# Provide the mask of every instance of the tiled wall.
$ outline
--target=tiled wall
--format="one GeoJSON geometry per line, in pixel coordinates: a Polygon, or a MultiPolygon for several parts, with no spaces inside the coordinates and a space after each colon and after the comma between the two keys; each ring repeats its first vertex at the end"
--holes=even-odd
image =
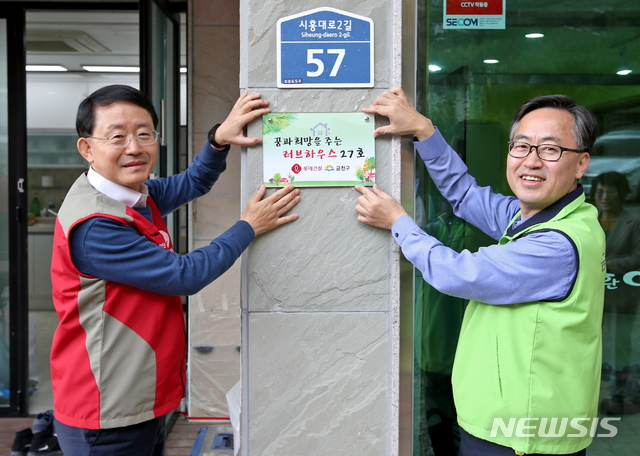
{"type": "MultiPolygon", "coordinates": [[[[388,232],[357,222],[355,208],[359,194],[351,187],[301,188],[301,201],[295,209],[300,219],[262,235],[251,244],[243,265],[246,269],[243,312],[242,383],[242,452],[243,456],[353,454],[384,456],[397,454],[398,398],[398,319],[399,251],[388,232]]],[[[356,112],[369,105],[382,90],[389,88],[398,72],[400,23],[395,21],[400,2],[384,0],[336,0],[328,2],[285,0],[273,1],[241,0],[243,16],[241,20],[241,80],[246,80],[249,89],[258,90],[269,100],[275,112],[318,113],[356,112]],[[277,20],[324,6],[372,19],[375,29],[375,87],[309,89],[297,88],[277,89],[277,20]]],[[[376,140],[376,182],[393,196],[400,197],[399,141],[386,137],[376,140]]],[[[250,195],[263,181],[263,147],[256,146],[246,154],[244,184],[250,195]]],[[[249,126],[249,136],[261,135],[261,123],[249,126]]]]}

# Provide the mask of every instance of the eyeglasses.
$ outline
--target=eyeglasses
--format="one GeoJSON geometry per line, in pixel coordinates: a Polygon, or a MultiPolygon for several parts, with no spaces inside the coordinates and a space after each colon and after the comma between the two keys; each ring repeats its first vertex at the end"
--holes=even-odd
{"type": "Polygon", "coordinates": [[[552,144],[531,145],[525,142],[513,141],[508,142],[508,154],[515,158],[524,158],[528,156],[534,148],[538,156],[541,160],[550,161],[558,161],[561,157],[563,152],[567,151],[579,153],[588,152],[590,150],[578,150],[566,148],[552,144]]]}
{"type": "Polygon", "coordinates": [[[110,145],[116,147],[126,147],[130,142],[132,137],[141,145],[151,145],[157,142],[160,133],[156,131],[142,131],[135,134],[114,133],[109,135],[106,137],[101,137],[85,136],[85,138],[104,140],[110,145]]]}

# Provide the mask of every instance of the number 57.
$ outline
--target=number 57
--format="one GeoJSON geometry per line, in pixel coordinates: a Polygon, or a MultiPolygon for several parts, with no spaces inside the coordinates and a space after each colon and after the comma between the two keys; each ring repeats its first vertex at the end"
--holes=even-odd
{"type": "MultiPolygon", "coordinates": [[[[314,71],[307,71],[307,77],[318,77],[324,73],[324,62],[318,58],[315,57],[316,54],[321,54],[325,51],[322,49],[307,49],[307,64],[312,64],[317,66],[317,69],[314,71]]],[[[327,49],[327,54],[333,54],[337,55],[336,60],[330,73],[330,77],[335,77],[345,56],[345,49],[327,49]]]]}

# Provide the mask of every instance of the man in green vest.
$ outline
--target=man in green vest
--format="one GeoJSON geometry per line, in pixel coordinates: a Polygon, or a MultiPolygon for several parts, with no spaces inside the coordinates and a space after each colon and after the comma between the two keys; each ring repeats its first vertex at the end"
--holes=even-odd
{"type": "Polygon", "coordinates": [[[490,187],[479,187],[456,152],[451,149],[431,121],[416,111],[400,87],[385,92],[363,111],[389,117],[390,124],[376,129],[374,135],[413,135],[415,146],[438,189],[451,204],[455,214],[497,240],[495,245],[458,253],[420,229],[397,201],[377,187],[355,187],[361,192],[356,209],[360,222],[391,231],[392,236],[429,284],[442,293],[471,300],[465,311],[454,362],[452,381],[458,422],[461,428],[460,456],[495,456],[519,454],[583,455],[595,435],[611,435],[617,430],[610,423],[598,422],[597,411],[601,364],[601,329],[605,274],[605,238],[593,206],[585,202],[584,191],[578,181],[589,165],[589,151],[596,137],[596,122],[591,112],[564,95],[541,96],[528,101],[517,112],[510,127],[506,173],[514,197],[494,193],[490,187]]]}

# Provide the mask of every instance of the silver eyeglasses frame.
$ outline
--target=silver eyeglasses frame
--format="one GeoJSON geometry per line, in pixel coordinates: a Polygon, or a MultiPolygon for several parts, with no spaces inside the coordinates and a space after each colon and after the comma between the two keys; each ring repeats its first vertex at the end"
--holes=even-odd
{"type": "Polygon", "coordinates": [[[85,138],[102,140],[107,141],[108,144],[114,147],[126,147],[131,142],[132,136],[141,145],[151,145],[157,143],[159,136],[159,132],[154,130],[147,131],[143,131],[133,134],[114,133],[104,137],[84,136],[85,138]],[[141,138],[141,135],[152,135],[149,139],[145,138],[141,138]],[[124,141],[124,138],[118,138],[121,137],[126,137],[126,142],[120,144],[119,142],[124,141]]]}

